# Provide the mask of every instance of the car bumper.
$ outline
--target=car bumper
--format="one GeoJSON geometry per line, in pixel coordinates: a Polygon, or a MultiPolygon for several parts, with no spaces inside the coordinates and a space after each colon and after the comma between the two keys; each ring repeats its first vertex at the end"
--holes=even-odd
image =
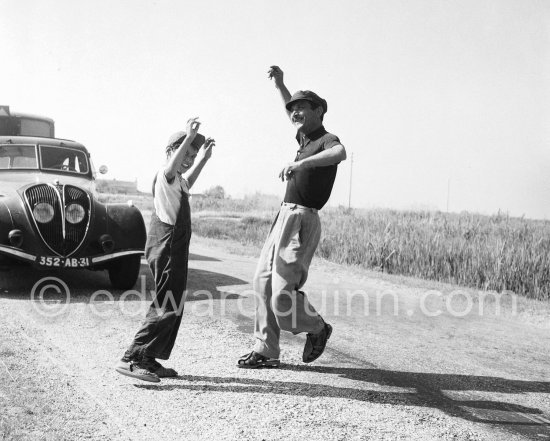
{"type": "MultiPolygon", "coordinates": [[[[90,262],[89,266],[92,267],[92,266],[102,264],[108,261],[132,255],[142,255],[144,254],[143,250],[121,250],[113,253],[91,256],[85,256],[90,262]]],[[[30,254],[13,247],[2,245],[0,245],[0,255],[13,258],[30,263],[36,263],[41,256],[38,256],[30,254]]]]}

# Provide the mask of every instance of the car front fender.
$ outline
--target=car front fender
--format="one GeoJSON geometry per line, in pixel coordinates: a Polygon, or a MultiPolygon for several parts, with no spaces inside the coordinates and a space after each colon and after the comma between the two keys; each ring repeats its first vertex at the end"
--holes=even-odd
{"type": "Polygon", "coordinates": [[[113,238],[115,246],[113,250],[137,249],[144,250],[146,239],[146,229],[142,214],[136,206],[129,206],[126,204],[106,204],[107,224],[107,230],[109,235],[113,238]]]}

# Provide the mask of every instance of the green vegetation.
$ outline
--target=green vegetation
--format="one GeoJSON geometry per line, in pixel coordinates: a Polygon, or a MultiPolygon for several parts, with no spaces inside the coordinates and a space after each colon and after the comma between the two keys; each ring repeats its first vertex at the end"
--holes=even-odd
{"type": "MultiPolygon", "coordinates": [[[[257,211],[278,211],[281,201],[279,197],[272,195],[257,194],[247,195],[242,199],[238,199],[214,197],[200,197],[201,195],[192,196],[191,200],[193,211],[198,212],[211,210],[231,212],[239,212],[241,217],[245,213],[257,211]]],[[[217,186],[205,192],[208,196],[210,191],[214,191],[218,192],[217,186]]],[[[223,189],[220,191],[223,193],[223,189]]]]}

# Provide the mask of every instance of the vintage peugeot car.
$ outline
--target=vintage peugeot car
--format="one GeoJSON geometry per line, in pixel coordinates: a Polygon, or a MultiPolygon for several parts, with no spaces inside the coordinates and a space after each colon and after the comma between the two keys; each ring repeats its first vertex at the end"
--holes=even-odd
{"type": "Polygon", "coordinates": [[[142,215],[138,209],[130,204],[105,204],[98,201],[95,189],[95,172],[87,149],[78,142],[55,138],[53,119],[13,112],[6,106],[0,106],[0,266],[19,264],[29,264],[41,269],[59,268],[74,269],[107,270],[113,288],[128,289],[135,285],[140,269],[140,262],[146,239],[146,231],[142,215]]]}

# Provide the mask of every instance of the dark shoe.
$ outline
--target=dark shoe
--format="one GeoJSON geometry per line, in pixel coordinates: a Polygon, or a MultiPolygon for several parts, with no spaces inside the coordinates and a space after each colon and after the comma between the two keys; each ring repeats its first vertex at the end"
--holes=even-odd
{"type": "Polygon", "coordinates": [[[308,333],[306,339],[306,343],[304,347],[303,356],[303,361],[306,363],[310,363],[314,361],[321,356],[325,349],[327,342],[331,335],[332,331],[332,326],[325,323],[323,330],[316,334],[308,333]]]}
{"type": "Polygon", "coordinates": [[[257,368],[270,367],[275,368],[280,366],[280,360],[266,357],[253,351],[244,355],[238,360],[238,367],[241,368],[253,369],[257,368]]]}
{"type": "Polygon", "coordinates": [[[161,381],[157,375],[146,368],[148,367],[140,366],[139,362],[131,361],[120,360],[115,367],[115,370],[119,373],[123,375],[138,379],[144,381],[153,382],[157,383],[161,381]]]}
{"type": "Polygon", "coordinates": [[[178,377],[178,372],[171,368],[166,368],[154,358],[144,357],[141,361],[140,366],[146,367],[149,371],[155,374],[160,378],[169,378],[178,377]]]}

